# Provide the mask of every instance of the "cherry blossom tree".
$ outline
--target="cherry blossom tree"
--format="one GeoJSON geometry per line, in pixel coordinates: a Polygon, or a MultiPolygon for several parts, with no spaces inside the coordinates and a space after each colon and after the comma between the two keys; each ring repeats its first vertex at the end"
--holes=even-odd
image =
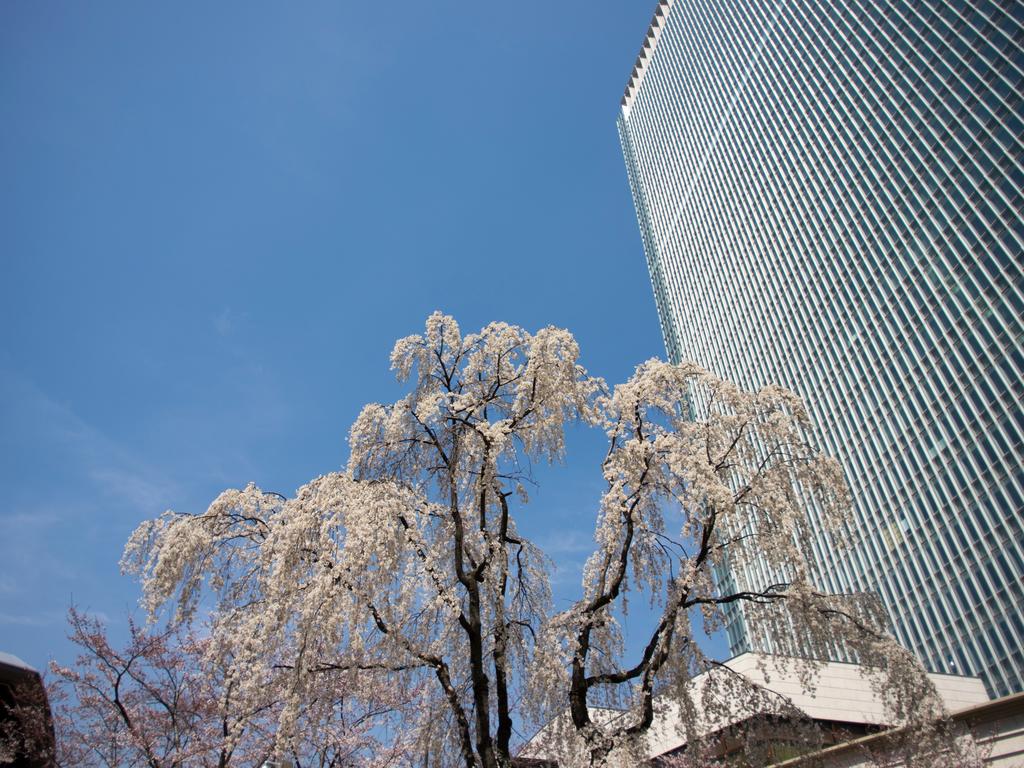
{"type": "MultiPolygon", "coordinates": [[[[186,622],[206,599],[214,617],[206,656],[222,660],[232,696],[251,710],[263,700],[265,675],[284,670],[274,736],[275,750],[287,753],[303,736],[302,712],[330,675],[343,677],[357,698],[387,688],[416,692],[402,729],[416,741],[407,751],[421,765],[509,766],[515,718],[538,723],[563,713],[562,765],[628,764],[640,756],[659,701],[675,701],[683,728],[696,744],[700,727],[729,701],[728,714],[764,711],[753,687],[722,673],[729,695],[696,691],[691,683],[699,673],[721,668],[701,652],[696,635],[721,628],[727,610],[742,610],[749,626],[791,658],[809,687],[819,660],[839,648],[862,661],[898,724],[925,724],[941,714],[941,705],[919,665],[887,635],[885,615],[870,596],[825,594],[816,583],[813,537],[830,534],[838,546],[850,503],[839,465],[815,449],[806,412],[795,395],[774,386],[749,394],[693,365],[647,361],[627,382],[611,390],[580,366],[578,345],[568,331],[548,327],[533,334],[500,322],[464,337],[454,319],[435,312],[423,333],[397,342],[390,362],[410,391],[396,403],[366,405],[351,429],[348,468],[315,479],[289,498],[250,487],[224,492],[203,514],[168,513],[139,527],[127,545],[123,566],[142,578],[145,606],[154,614],[171,604],[176,622],[186,622]],[[610,445],[601,469],[607,486],[596,511],[595,549],[585,568],[581,599],[567,611],[552,613],[548,559],[519,529],[532,462],[561,460],[570,421],[606,430],[610,445]],[[630,592],[646,595],[660,614],[638,659],[626,659],[619,626],[630,592]],[[600,704],[622,710],[612,719],[591,716],[600,704]]],[[[241,725],[227,724],[227,739],[233,744],[241,725]]],[[[595,513],[580,508],[581,522],[595,513]]]]}
{"type": "MultiPolygon", "coordinates": [[[[101,622],[73,608],[69,612],[70,638],[81,651],[73,667],[51,666],[50,696],[57,739],[56,765],[167,768],[199,766],[261,765],[275,753],[275,730],[287,692],[280,683],[286,674],[268,664],[248,672],[235,668],[215,648],[212,636],[198,634],[188,622],[158,629],[142,627],[129,619],[129,639],[123,648],[113,647],[101,622]],[[251,674],[260,677],[260,695],[239,696],[233,674],[251,674]]],[[[320,689],[305,701],[300,721],[304,737],[291,743],[287,756],[295,766],[387,765],[394,760],[394,744],[384,749],[373,731],[402,702],[390,691],[376,695],[350,699],[348,685],[340,676],[322,677],[320,689]]],[[[26,719],[24,726],[27,734],[34,724],[26,719]]]]}

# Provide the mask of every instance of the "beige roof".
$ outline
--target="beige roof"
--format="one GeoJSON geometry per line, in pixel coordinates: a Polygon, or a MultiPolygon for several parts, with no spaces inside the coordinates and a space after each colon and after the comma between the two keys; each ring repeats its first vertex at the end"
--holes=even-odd
{"type": "MultiPolygon", "coordinates": [[[[728,669],[782,696],[811,719],[832,722],[879,725],[885,723],[883,706],[857,664],[825,662],[817,676],[813,692],[806,691],[793,669],[787,669],[786,659],[747,652],[724,663],[728,669]]],[[[655,719],[648,736],[647,757],[653,757],[681,747],[686,741],[677,728],[680,721],[679,709],[676,703],[663,698],[657,701],[655,719]]],[[[977,678],[950,675],[930,674],[931,679],[949,711],[954,712],[988,701],[983,683],[977,678]]],[[[529,741],[520,754],[525,757],[553,758],[549,745],[555,732],[569,725],[567,714],[550,723],[529,741]]],[[[713,733],[749,716],[737,707],[734,714],[706,719],[699,727],[701,733],[713,733]]],[[[694,699],[698,701],[708,685],[712,684],[712,675],[705,673],[693,678],[694,699]]],[[[608,722],[625,714],[614,710],[594,708],[592,717],[597,722],[608,722]]]]}

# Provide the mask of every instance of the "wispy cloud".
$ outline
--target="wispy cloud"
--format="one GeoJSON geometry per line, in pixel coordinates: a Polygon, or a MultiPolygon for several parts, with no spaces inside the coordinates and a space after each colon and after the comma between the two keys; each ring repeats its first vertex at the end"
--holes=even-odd
{"type": "Polygon", "coordinates": [[[551,532],[536,542],[539,547],[550,556],[589,553],[593,551],[596,546],[592,532],[584,532],[577,530],[567,530],[565,531],[551,532]]]}
{"type": "MultiPolygon", "coordinates": [[[[161,471],[147,465],[131,452],[77,415],[69,404],[57,402],[26,378],[0,372],[0,415],[5,423],[12,423],[15,432],[31,436],[35,453],[45,453],[60,470],[62,477],[79,477],[90,483],[96,492],[96,497],[119,502],[148,514],[168,503],[175,493],[175,486],[161,471]]],[[[60,515],[65,505],[56,505],[42,516],[33,512],[31,522],[38,525],[60,515]]]]}
{"type": "Polygon", "coordinates": [[[5,458],[0,474],[11,490],[0,518],[0,626],[7,648],[56,648],[61,641],[66,606],[78,596],[113,614],[111,602],[123,599],[127,585],[117,580],[116,564],[125,536],[139,519],[157,514],[173,502],[179,492],[173,479],[76,413],[70,404],[57,401],[25,377],[0,369],[0,452],[5,458]]]}
{"type": "Polygon", "coordinates": [[[581,588],[584,561],[559,559],[555,563],[555,567],[551,577],[551,584],[555,601],[571,601],[578,598],[581,588]]]}
{"type": "Polygon", "coordinates": [[[91,469],[89,476],[99,490],[109,497],[114,497],[142,510],[154,510],[166,506],[174,494],[174,485],[161,478],[148,477],[136,470],[130,470],[116,465],[91,469]]]}
{"type": "Polygon", "coordinates": [[[15,614],[0,612],[0,625],[15,626],[41,627],[50,626],[62,622],[64,617],[63,614],[50,611],[45,611],[33,614],[15,614]]]}
{"type": "Polygon", "coordinates": [[[571,529],[549,531],[534,542],[552,560],[553,568],[550,579],[556,607],[561,608],[567,603],[578,599],[580,595],[583,569],[586,559],[596,548],[592,532],[571,529]]]}
{"type": "Polygon", "coordinates": [[[225,337],[231,333],[235,325],[235,316],[233,310],[229,307],[225,307],[213,318],[213,324],[216,331],[220,336],[225,337]]]}
{"type": "Polygon", "coordinates": [[[19,511],[14,513],[0,515],[0,528],[9,532],[16,529],[31,528],[41,528],[58,523],[62,519],[57,513],[41,511],[19,511]]]}

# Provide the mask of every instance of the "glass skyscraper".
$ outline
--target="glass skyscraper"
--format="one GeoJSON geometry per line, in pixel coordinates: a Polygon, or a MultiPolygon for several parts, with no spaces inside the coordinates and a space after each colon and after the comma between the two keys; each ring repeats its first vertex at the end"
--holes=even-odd
{"type": "MultiPolygon", "coordinates": [[[[776,381],[805,398],[825,450],[843,462],[854,499],[853,545],[840,557],[821,542],[825,588],[874,590],[887,605],[897,637],[935,671],[981,675],[994,696],[1024,689],[1024,273],[1024,4],[1020,0],[661,0],[621,103],[619,130],[666,347],[672,360],[690,359],[750,389],[776,381]]],[[[736,653],[752,644],[740,620],[729,629],[736,653]]]]}

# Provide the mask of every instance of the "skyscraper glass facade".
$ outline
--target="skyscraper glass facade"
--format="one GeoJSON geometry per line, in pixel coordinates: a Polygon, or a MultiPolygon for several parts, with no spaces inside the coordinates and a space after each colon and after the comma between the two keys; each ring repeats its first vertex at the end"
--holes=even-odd
{"type": "MultiPolygon", "coordinates": [[[[619,130],[666,346],[673,360],[690,359],[750,389],[777,381],[805,397],[825,449],[844,464],[854,500],[852,547],[840,556],[822,545],[825,588],[876,590],[890,611],[897,637],[934,670],[981,675],[994,695],[1024,690],[1024,189],[1024,2],[947,0],[661,0],[623,99],[619,130]]],[[[739,624],[729,634],[735,652],[751,644],[739,624]]]]}

